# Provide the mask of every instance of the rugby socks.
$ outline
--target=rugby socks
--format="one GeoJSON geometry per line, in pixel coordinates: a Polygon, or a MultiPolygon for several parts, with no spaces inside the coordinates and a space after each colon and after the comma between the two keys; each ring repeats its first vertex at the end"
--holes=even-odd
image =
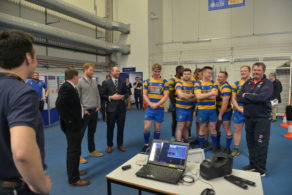
{"type": "Polygon", "coordinates": [[[204,143],[206,142],[205,135],[200,135],[199,134],[198,139],[200,143],[200,148],[204,148],[204,143]]]}
{"type": "Polygon", "coordinates": [[[218,145],[218,141],[217,143],[218,139],[218,136],[215,134],[211,134],[212,144],[212,148],[216,148],[218,145]]]}
{"type": "Polygon", "coordinates": [[[154,132],[154,139],[159,139],[160,137],[160,132],[154,132]]]}
{"type": "Polygon", "coordinates": [[[234,150],[240,151],[239,150],[239,145],[234,145],[234,150]]]}
{"type": "Polygon", "coordinates": [[[230,135],[226,135],[226,148],[229,149],[230,149],[230,146],[232,142],[232,134],[230,135]]]}
{"type": "Polygon", "coordinates": [[[147,145],[149,144],[150,134],[150,132],[146,132],[148,133],[144,133],[144,144],[147,145]]]}

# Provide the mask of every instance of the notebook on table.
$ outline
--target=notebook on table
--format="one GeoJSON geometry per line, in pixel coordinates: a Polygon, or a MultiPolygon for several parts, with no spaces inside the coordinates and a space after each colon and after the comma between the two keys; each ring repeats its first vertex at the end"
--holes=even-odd
{"type": "Polygon", "coordinates": [[[160,181],[173,184],[177,184],[182,177],[186,169],[187,156],[188,152],[189,145],[188,143],[174,142],[163,140],[153,140],[153,141],[148,159],[147,164],[142,167],[136,174],[139,177],[141,177],[160,181]]]}

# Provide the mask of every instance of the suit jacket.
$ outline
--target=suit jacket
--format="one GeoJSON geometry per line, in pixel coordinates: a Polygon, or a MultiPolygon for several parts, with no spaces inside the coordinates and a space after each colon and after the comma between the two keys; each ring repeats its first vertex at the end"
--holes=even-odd
{"type": "Polygon", "coordinates": [[[64,128],[66,128],[65,124],[67,123],[67,125],[71,126],[70,129],[78,131],[81,131],[82,125],[82,110],[80,100],[77,89],[73,87],[70,83],[66,81],[60,88],[56,102],[56,108],[60,116],[60,122],[62,131],[63,130],[67,130],[64,128]]]}
{"type": "Polygon", "coordinates": [[[102,97],[107,104],[106,107],[106,111],[109,112],[114,112],[118,111],[122,112],[126,112],[127,108],[126,109],[126,104],[125,100],[127,99],[129,95],[129,91],[128,90],[125,82],[119,80],[118,83],[118,89],[116,92],[116,88],[112,79],[108,79],[108,80],[103,81],[101,91],[102,97]],[[116,93],[117,93],[121,95],[124,95],[124,98],[120,100],[109,100],[109,96],[111,96],[115,94],[116,93]]]}

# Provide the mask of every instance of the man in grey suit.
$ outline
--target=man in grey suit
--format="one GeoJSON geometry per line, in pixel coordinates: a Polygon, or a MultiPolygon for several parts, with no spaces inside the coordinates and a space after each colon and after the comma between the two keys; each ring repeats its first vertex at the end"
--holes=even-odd
{"type": "Polygon", "coordinates": [[[106,109],[107,113],[107,143],[108,147],[106,152],[111,153],[113,145],[113,134],[115,123],[117,123],[117,127],[118,131],[117,138],[118,149],[123,152],[127,151],[123,145],[123,136],[125,120],[127,108],[126,107],[126,101],[129,95],[129,92],[126,86],[126,83],[120,80],[119,79],[120,71],[120,67],[112,67],[110,73],[111,79],[105,80],[102,84],[102,89],[101,91],[102,97],[107,103],[106,109]]]}

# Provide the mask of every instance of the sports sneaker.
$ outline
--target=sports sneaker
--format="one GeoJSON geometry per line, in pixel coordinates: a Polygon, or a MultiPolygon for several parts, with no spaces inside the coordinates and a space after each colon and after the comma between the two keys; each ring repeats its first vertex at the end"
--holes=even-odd
{"type": "Polygon", "coordinates": [[[240,151],[238,150],[233,150],[231,153],[232,157],[235,157],[239,155],[240,153],[240,151]]]}
{"type": "Polygon", "coordinates": [[[248,166],[244,166],[242,169],[242,170],[249,171],[253,171],[256,169],[251,165],[246,165],[248,166]]]}
{"type": "Polygon", "coordinates": [[[220,148],[218,147],[213,148],[213,146],[211,149],[213,153],[217,153],[220,152],[220,148]]]}
{"type": "Polygon", "coordinates": [[[231,150],[229,148],[225,148],[223,152],[227,154],[231,154],[231,150]]]}
{"type": "Polygon", "coordinates": [[[149,151],[150,149],[149,145],[144,145],[141,151],[143,153],[145,153],[149,151]]]}
{"type": "Polygon", "coordinates": [[[80,156],[80,164],[84,164],[88,162],[84,157],[80,156]]]}
{"type": "Polygon", "coordinates": [[[256,172],[260,174],[262,176],[260,177],[265,177],[266,175],[266,173],[265,172],[261,172],[254,169],[253,172],[256,172]]]}
{"type": "Polygon", "coordinates": [[[103,153],[97,151],[97,150],[93,150],[95,151],[89,153],[90,155],[91,156],[96,157],[100,157],[104,155],[103,153]]]}
{"type": "Polygon", "coordinates": [[[200,143],[196,138],[194,141],[190,142],[191,145],[199,145],[200,143]]]}

